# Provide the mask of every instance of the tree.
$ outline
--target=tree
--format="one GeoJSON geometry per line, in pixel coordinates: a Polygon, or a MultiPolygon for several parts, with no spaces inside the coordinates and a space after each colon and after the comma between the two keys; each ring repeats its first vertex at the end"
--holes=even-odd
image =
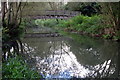
{"type": "Polygon", "coordinates": [[[60,10],[63,5],[63,3],[61,2],[48,2],[50,6],[51,9],[54,10],[60,10]]]}
{"type": "Polygon", "coordinates": [[[25,6],[25,3],[19,2],[1,2],[1,6],[2,10],[1,9],[2,17],[2,25],[3,29],[2,33],[3,31],[2,36],[3,36],[2,39],[2,46],[3,52],[2,56],[3,54],[3,59],[7,58],[6,57],[6,53],[8,53],[8,56],[11,56],[12,55],[10,51],[11,48],[13,48],[15,54],[16,53],[18,54],[20,50],[19,49],[19,43],[21,46],[21,53],[22,51],[22,44],[19,36],[20,34],[20,27],[22,20],[22,11],[25,6]]]}
{"type": "Polygon", "coordinates": [[[117,35],[120,39],[119,34],[120,36],[120,9],[119,11],[120,7],[120,2],[106,2],[108,3],[103,2],[105,3],[100,3],[100,4],[102,7],[102,14],[104,18],[105,18],[103,22],[106,24],[110,24],[114,30],[116,37],[117,35]]]}
{"type": "Polygon", "coordinates": [[[98,3],[94,2],[69,2],[65,7],[66,11],[67,10],[80,11],[81,13],[81,14],[89,16],[91,16],[95,14],[100,14],[101,12],[101,7],[98,3]]]}

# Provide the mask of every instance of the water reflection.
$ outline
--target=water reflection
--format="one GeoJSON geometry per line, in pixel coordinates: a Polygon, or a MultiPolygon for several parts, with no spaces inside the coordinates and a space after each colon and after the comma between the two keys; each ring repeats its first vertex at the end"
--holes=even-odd
{"type": "Polygon", "coordinates": [[[95,43],[94,44],[84,43],[84,45],[82,41],[82,44],[78,42],[68,39],[61,37],[57,37],[59,38],[27,38],[23,40],[24,50],[24,52],[28,55],[26,61],[28,59],[30,65],[37,68],[40,73],[44,74],[46,78],[70,78],[75,77],[79,78],[96,77],[117,77],[117,71],[118,66],[117,61],[118,47],[118,43],[112,43],[108,41],[103,42],[102,40],[91,40],[95,43]]]}

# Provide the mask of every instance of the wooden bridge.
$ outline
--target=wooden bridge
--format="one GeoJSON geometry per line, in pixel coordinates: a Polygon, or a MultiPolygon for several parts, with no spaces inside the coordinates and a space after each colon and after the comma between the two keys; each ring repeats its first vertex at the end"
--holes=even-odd
{"type": "Polygon", "coordinates": [[[40,12],[40,14],[35,16],[31,15],[28,16],[31,17],[33,19],[67,19],[73,17],[77,15],[78,15],[82,14],[78,11],[73,11],[59,10],[54,10],[56,11],[50,10],[46,10],[48,11],[37,11],[35,12],[40,12]]]}
{"type": "Polygon", "coordinates": [[[56,32],[53,33],[26,33],[24,37],[27,38],[38,38],[51,37],[59,37],[63,36],[56,32]]]}

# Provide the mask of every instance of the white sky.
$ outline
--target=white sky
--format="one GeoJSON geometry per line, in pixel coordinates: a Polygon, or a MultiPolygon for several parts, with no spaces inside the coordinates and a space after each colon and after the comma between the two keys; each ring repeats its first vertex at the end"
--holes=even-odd
{"type": "Polygon", "coordinates": [[[1,1],[0,3],[0,13],[1,11],[1,1]]]}
{"type": "MultiPolygon", "coordinates": [[[[119,2],[120,0],[8,0],[11,2],[21,1],[24,2],[28,1],[29,2],[119,2]]],[[[3,2],[7,0],[0,0],[1,1],[3,2]]]]}
{"type": "Polygon", "coordinates": [[[0,0],[0,12],[1,10],[1,2],[9,1],[10,2],[15,2],[19,1],[26,2],[26,1],[31,2],[65,2],[65,4],[68,2],[119,2],[120,0],[0,0]]]}

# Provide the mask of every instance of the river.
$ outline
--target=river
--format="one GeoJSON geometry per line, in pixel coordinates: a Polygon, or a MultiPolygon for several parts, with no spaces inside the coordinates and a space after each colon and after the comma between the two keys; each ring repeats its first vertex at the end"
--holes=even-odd
{"type": "MultiPolygon", "coordinates": [[[[118,59],[118,55],[120,46],[118,42],[111,41],[107,40],[97,39],[85,36],[82,36],[80,34],[77,41],[70,37],[53,37],[35,38],[24,38],[23,41],[24,51],[26,55],[26,57],[25,59],[29,64],[32,68],[36,68],[39,73],[42,74],[43,74],[44,78],[74,78],[72,77],[81,78],[101,78],[99,77],[106,78],[113,78],[118,77],[118,73],[119,69],[118,64],[119,66],[118,59]]],[[[73,35],[78,35],[76,34],[75,34],[73,35]]]]}

